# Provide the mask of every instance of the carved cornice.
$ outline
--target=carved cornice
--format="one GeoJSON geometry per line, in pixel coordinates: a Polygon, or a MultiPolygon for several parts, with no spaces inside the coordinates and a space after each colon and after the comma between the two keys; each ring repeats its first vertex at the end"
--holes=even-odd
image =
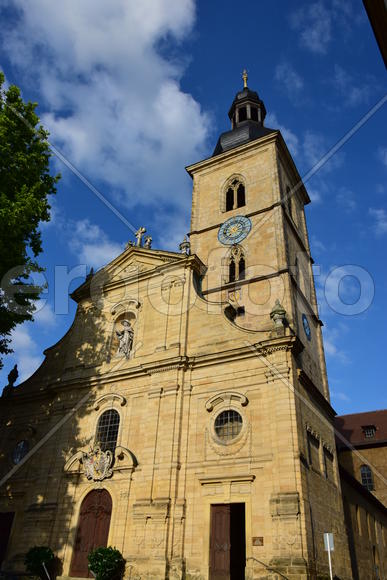
{"type": "Polygon", "coordinates": [[[198,477],[199,481],[202,486],[207,485],[212,485],[222,483],[238,483],[247,482],[252,483],[255,479],[256,476],[253,474],[229,475],[222,474],[218,476],[202,477],[198,477]]]}
{"type": "Polygon", "coordinates": [[[256,352],[260,355],[266,357],[276,352],[282,351],[286,352],[290,351],[296,356],[302,351],[304,347],[302,343],[297,336],[293,335],[283,336],[264,341],[259,342],[253,345],[256,352]]]}
{"type": "MultiPolygon", "coordinates": [[[[250,359],[258,355],[267,356],[276,352],[291,350],[295,356],[304,348],[302,342],[294,335],[276,337],[256,343],[252,342],[258,334],[253,331],[248,331],[247,338],[243,343],[247,346],[242,346],[232,349],[196,355],[191,357],[185,356],[173,356],[163,360],[158,360],[121,369],[115,371],[109,370],[105,373],[73,377],[67,379],[62,376],[60,385],[61,393],[64,388],[68,389],[75,388],[79,393],[83,389],[99,388],[101,385],[105,386],[139,377],[150,376],[157,373],[169,372],[173,370],[181,370],[186,371],[190,369],[207,367],[214,365],[231,363],[235,361],[241,362],[245,359],[250,359]]],[[[54,397],[59,391],[57,381],[39,392],[18,393],[16,388],[11,404],[14,404],[16,400],[21,403],[31,399],[54,397]]],[[[321,406],[325,404],[327,413],[329,408],[333,418],[336,413],[315,386],[317,395],[322,401],[321,406]]],[[[10,399],[0,399],[0,403],[6,404],[10,399]]]]}
{"type": "Polygon", "coordinates": [[[140,369],[145,373],[149,375],[159,373],[166,372],[177,369],[187,369],[188,359],[187,357],[176,357],[165,361],[161,361],[154,363],[155,362],[140,365],[140,369]]]}

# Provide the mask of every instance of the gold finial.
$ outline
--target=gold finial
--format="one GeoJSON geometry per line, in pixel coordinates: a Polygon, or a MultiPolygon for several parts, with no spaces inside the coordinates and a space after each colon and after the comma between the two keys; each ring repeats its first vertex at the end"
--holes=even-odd
{"type": "Polygon", "coordinates": [[[242,73],[242,77],[244,85],[244,88],[247,88],[248,73],[246,69],[244,69],[242,73]]]}

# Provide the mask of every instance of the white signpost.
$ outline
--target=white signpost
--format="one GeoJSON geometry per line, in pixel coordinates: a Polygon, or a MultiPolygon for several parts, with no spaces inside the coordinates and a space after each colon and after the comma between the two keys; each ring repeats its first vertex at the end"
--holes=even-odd
{"type": "Polygon", "coordinates": [[[334,551],[334,545],[333,534],[331,533],[324,533],[324,543],[325,549],[328,553],[329,566],[330,574],[330,579],[333,580],[332,564],[331,557],[331,552],[334,551]]]}

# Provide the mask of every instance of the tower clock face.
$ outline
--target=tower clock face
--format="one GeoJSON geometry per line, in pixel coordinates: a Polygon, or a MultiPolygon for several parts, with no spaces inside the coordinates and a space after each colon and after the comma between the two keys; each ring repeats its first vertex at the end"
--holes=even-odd
{"type": "Polygon", "coordinates": [[[218,234],[218,238],[220,242],[224,245],[229,245],[236,244],[240,242],[247,237],[251,229],[252,225],[250,219],[244,216],[236,216],[229,219],[221,225],[218,234]]]}

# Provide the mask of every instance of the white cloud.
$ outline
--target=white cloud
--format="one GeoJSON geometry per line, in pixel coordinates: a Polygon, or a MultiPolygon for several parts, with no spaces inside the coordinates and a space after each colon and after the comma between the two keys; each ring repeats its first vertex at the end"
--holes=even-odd
{"type": "Polygon", "coordinates": [[[19,325],[12,331],[10,336],[11,340],[10,347],[14,352],[11,356],[18,365],[19,376],[18,381],[20,383],[24,381],[34,373],[43,361],[44,357],[39,346],[32,337],[33,331],[40,333],[46,329],[51,329],[57,322],[55,314],[50,304],[46,300],[43,293],[43,298],[39,300],[35,303],[36,309],[33,315],[34,321],[19,325]]]}
{"type": "Polygon", "coordinates": [[[326,250],[326,246],[314,235],[312,235],[311,240],[311,244],[312,252],[314,251],[318,253],[323,252],[326,250]]]}
{"type": "Polygon", "coordinates": [[[296,72],[294,68],[289,62],[283,62],[276,66],[275,73],[275,79],[278,83],[284,87],[288,94],[291,98],[297,96],[303,90],[304,86],[304,82],[301,76],[296,72]]]}
{"type": "Polygon", "coordinates": [[[177,207],[188,208],[190,203],[190,185],[183,166],[202,158],[205,150],[209,120],[192,96],[182,91],[180,83],[184,68],[181,62],[163,57],[158,49],[161,41],[166,45],[179,42],[191,31],[195,19],[194,0],[181,0],[172,3],[167,0],[144,0],[137,2],[118,0],[112,4],[101,0],[56,3],[49,0],[35,0],[33,8],[27,0],[15,0],[14,4],[19,11],[19,19],[12,30],[3,30],[3,48],[11,60],[35,86],[39,86],[47,112],[42,118],[51,133],[51,139],[83,173],[121,192],[121,200],[126,206],[171,204],[177,207]]]}
{"type": "Polygon", "coordinates": [[[265,121],[265,126],[275,129],[279,129],[290,151],[293,155],[297,155],[299,147],[299,142],[298,138],[292,131],[281,124],[278,121],[275,113],[271,112],[267,114],[265,121]]]}
{"type": "MultiPolygon", "coordinates": [[[[70,251],[76,257],[79,264],[85,264],[88,269],[92,267],[97,269],[105,265],[124,251],[125,247],[125,243],[118,243],[110,238],[104,230],[98,225],[92,222],[87,218],[79,220],[68,219],[61,207],[55,204],[55,231],[57,236],[59,236],[70,251]]],[[[45,320],[48,324],[52,318],[50,310],[50,306],[46,305],[42,311],[37,312],[34,316],[35,320],[45,320]]],[[[166,218],[164,214],[160,214],[160,220],[164,222],[166,218]]]]}
{"type": "MultiPolygon", "coordinates": [[[[329,145],[323,135],[310,131],[305,131],[303,143],[303,151],[305,159],[311,169],[318,163],[322,161],[329,151],[332,145],[329,145]]],[[[344,158],[344,153],[338,151],[323,165],[318,170],[319,173],[325,173],[336,169],[342,165],[344,158]]]]}
{"type": "Polygon", "coordinates": [[[324,350],[327,357],[334,359],[344,364],[348,364],[350,360],[346,352],[340,348],[339,343],[343,343],[342,342],[341,332],[336,328],[332,328],[328,326],[323,327],[324,346],[324,350]]]}
{"type": "Polygon", "coordinates": [[[338,192],[336,196],[336,200],[339,205],[348,213],[354,211],[357,207],[357,202],[355,198],[355,194],[350,190],[344,187],[340,187],[338,192]]]}
{"type": "Polygon", "coordinates": [[[337,64],[336,64],[334,68],[333,84],[339,93],[343,98],[345,104],[351,106],[355,106],[366,103],[369,101],[371,93],[371,86],[367,85],[357,86],[353,78],[344,68],[337,64]]]}
{"type": "Polygon", "coordinates": [[[351,400],[349,396],[345,393],[341,391],[331,390],[331,395],[332,399],[345,402],[350,402],[351,400]]]}
{"type": "Polygon", "coordinates": [[[179,252],[179,245],[183,240],[184,236],[190,231],[190,222],[188,212],[176,212],[169,214],[168,218],[161,216],[160,223],[157,214],[155,218],[155,223],[158,230],[164,232],[159,238],[160,247],[168,251],[179,252]]]}
{"type": "Polygon", "coordinates": [[[387,167],[387,147],[380,147],[378,151],[378,156],[383,165],[387,167]]]}
{"type": "Polygon", "coordinates": [[[320,192],[313,188],[308,188],[308,193],[310,198],[312,202],[316,204],[321,202],[321,196],[320,192]]]}
{"type": "Polygon", "coordinates": [[[88,219],[84,219],[70,223],[67,227],[65,234],[68,240],[70,250],[78,257],[80,263],[85,263],[89,267],[99,268],[112,260],[120,254],[124,249],[124,245],[119,244],[111,240],[103,230],[97,225],[91,223],[88,219]]]}
{"type": "Polygon", "coordinates": [[[19,375],[18,382],[20,383],[24,381],[28,378],[35,372],[42,362],[44,357],[39,354],[39,348],[31,336],[27,328],[24,326],[19,326],[14,329],[11,334],[11,347],[14,351],[14,357],[18,366],[19,375]]]}
{"type": "Polygon", "coordinates": [[[303,6],[291,14],[290,19],[291,26],[298,34],[298,39],[301,46],[314,53],[323,55],[327,53],[331,43],[334,38],[340,36],[340,40],[345,41],[357,34],[356,27],[365,23],[367,24],[365,10],[357,10],[358,6],[354,1],[330,0],[316,0],[318,1],[303,4],[303,6]]]}
{"type": "Polygon", "coordinates": [[[381,236],[387,233],[387,211],[383,208],[369,208],[369,213],[374,220],[374,224],[375,232],[377,236],[381,236]]]}
{"type": "Polygon", "coordinates": [[[46,327],[54,327],[57,321],[56,316],[50,304],[44,298],[44,293],[43,295],[43,299],[38,300],[35,305],[36,309],[33,315],[34,321],[36,323],[46,327]]]}
{"type": "Polygon", "coordinates": [[[318,1],[304,6],[291,15],[291,25],[299,34],[299,40],[300,44],[314,53],[326,54],[332,35],[332,14],[325,6],[323,2],[318,1]]]}

